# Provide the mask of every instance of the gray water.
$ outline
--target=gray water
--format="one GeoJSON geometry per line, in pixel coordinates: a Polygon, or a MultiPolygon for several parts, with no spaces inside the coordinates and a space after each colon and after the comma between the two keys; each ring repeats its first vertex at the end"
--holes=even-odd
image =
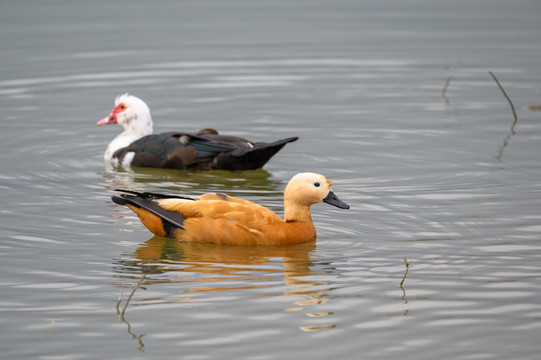
{"type": "Polygon", "coordinates": [[[343,1],[66,1],[1,1],[0,6],[1,205],[0,250],[0,346],[5,359],[308,359],[537,359],[541,326],[541,113],[527,108],[541,103],[541,1],[343,1]],[[252,200],[282,213],[282,191],[290,177],[300,171],[320,172],[334,181],[334,192],[352,207],[346,211],[319,204],[311,208],[318,233],[317,244],[275,248],[213,246],[181,243],[152,236],[130,212],[109,201],[116,187],[155,192],[199,194],[217,190],[252,200]],[[143,98],[151,108],[156,131],[195,130],[206,126],[262,142],[297,135],[301,140],[288,145],[261,170],[241,172],[126,171],[106,169],[101,156],[108,142],[120,131],[119,127],[95,127],[96,121],[109,113],[115,96],[126,91],[143,98]],[[493,71],[516,108],[518,119],[515,125],[511,107],[488,71],[493,71]],[[122,319],[118,316],[139,281],[122,319]]]}

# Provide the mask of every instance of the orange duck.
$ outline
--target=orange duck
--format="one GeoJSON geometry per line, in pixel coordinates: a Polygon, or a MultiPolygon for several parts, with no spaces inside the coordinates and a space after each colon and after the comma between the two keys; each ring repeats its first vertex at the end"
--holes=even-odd
{"type": "Polygon", "coordinates": [[[173,196],[120,190],[129,193],[111,197],[116,204],[127,206],[136,213],[144,225],[155,235],[191,242],[204,242],[220,244],[245,245],[284,245],[310,242],[316,240],[316,231],[311,218],[310,205],[323,202],[344,209],[349,209],[348,205],[340,200],[332,191],[331,182],[321,175],[313,173],[299,173],[290,180],[284,192],[284,218],[264,207],[253,202],[219,193],[209,193],[196,197],[177,195],[173,196]]]}
{"type": "Polygon", "coordinates": [[[215,129],[205,129],[194,133],[186,132],[169,132],[157,134],[153,134],[153,124],[149,108],[144,101],[127,93],[116,97],[115,106],[110,115],[99,121],[97,125],[119,124],[124,128],[123,132],[110,142],[104,154],[104,159],[115,166],[125,166],[183,169],[195,169],[250,170],[260,168],[286,144],[298,140],[297,136],[268,143],[262,142],[253,142],[239,137],[219,135],[215,129]]]}

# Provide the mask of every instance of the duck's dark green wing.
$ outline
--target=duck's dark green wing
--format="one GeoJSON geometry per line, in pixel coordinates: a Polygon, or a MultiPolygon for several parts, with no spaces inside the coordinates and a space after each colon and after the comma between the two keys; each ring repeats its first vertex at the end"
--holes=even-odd
{"type": "Polygon", "coordinates": [[[137,167],[174,168],[179,169],[213,169],[236,170],[247,170],[260,168],[287,143],[297,141],[297,136],[269,143],[253,143],[245,139],[237,137],[220,135],[212,129],[207,129],[196,133],[186,133],[176,132],[148,135],[117,151],[113,156],[119,163],[137,167]]]}

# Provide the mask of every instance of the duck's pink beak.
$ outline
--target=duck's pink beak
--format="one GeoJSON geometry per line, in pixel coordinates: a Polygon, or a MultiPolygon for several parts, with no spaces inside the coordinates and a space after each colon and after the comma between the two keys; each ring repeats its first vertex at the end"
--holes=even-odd
{"type": "Polygon", "coordinates": [[[111,114],[97,122],[97,126],[107,125],[109,124],[113,124],[117,123],[116,114],[112,113],[111,114]]]}

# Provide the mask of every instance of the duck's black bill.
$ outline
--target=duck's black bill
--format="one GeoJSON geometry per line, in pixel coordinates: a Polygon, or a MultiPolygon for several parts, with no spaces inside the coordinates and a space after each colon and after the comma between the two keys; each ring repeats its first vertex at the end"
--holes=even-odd
{"type": "Polygon", "coordinates": [[[350,206],[339,199],[338,198],[331,190],[326,197],[326,198],[323,199],[323,202],[337,207],[343,209],[348,209],[351,207],[350,206]]]}

